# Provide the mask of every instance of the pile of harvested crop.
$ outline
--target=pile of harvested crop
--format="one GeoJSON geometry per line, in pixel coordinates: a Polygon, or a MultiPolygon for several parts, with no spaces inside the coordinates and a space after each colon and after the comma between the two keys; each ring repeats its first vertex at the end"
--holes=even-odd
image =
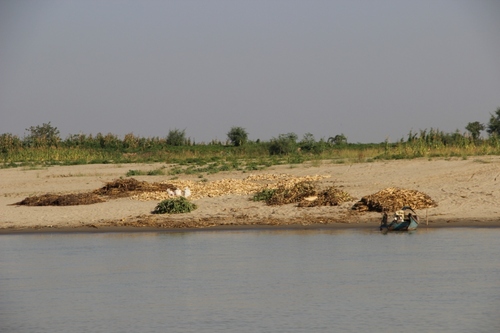
{"type": "Polygon", "coordinates": [[[20,202],[13,204],[15,205],[38,206],[62,206],[81,205],[85,205],[103,202],[105,201],[97,195],[93,193],[80,193],[78,194],[67,194],[63,195],[51,194],[45,194],[38,196],[32,196],[26,198],[20,202]]]}
{"type": "Polygon", "coordinates": [[[317,192],[314,183],[310,181],[302,181],[289,186],[289,184],[285,184],[281,185],[274,191],[270,197],[266,202],[269,205],[282,205],[292,203],[296,203],[302,201],[304,198],[316,195],[317,192]]]}
{"type": "Polygon", "coordinates": [[[165,191],[168,189],[174,190],[177,188],[171,184],[155,183],[149,183],[145,181],[139,181],[133,178],[128,179],[117,179],[111,182],[106,183],[106,185],[99,189],[94,191],[93,193],[99,195],[105,195],[111,197],[125,197],[144,192],[165,191]]]}
{"type": "Polygon", "coordinates": [[[370,195],[362,197],[360,201],[356,203],[353,207],[354,210],[363,211],[375,211],[379,212],[394,211],[401,209],[404,206],[409,206],[414,209],[428,208],[438,206],[427,194],[414,190],[396,188],[390,187],[370,195]]]}
{"type": "MultiPolygon", "coordinates": [[[[204,181],[178,180],[172,180],[169,185],[182,189],[188,186],[191,192],[190,199],[198,199],[208,197],[216,197],[233,194],[242,195],[249,195],[254,194],[265,189],[279,188],[280,187],[291,189],[296,184],[305,181],[314,181],[326,178],[325,176],[307,176],[297,177],[286,174],[261,174],[259,175],[251,175],[242,180],[238,179],[224,179],[208,182],[204,181]]],[[[131,198],[144,201],[153,200],[161,200],[168,199],[169,195],[164,191],[155,190],[150,192],[138,193],[131,198]]]]}
{"type": "Polygon", "coordinates": [[[305,200],[301,201],[298,205],[300,207],[304,207],[327,206],[336,206],[341,204],[345,202],[353,200],[352,196],[348,193],[333,186],[318,193],[316,197],[312,200],[305,200]]]}

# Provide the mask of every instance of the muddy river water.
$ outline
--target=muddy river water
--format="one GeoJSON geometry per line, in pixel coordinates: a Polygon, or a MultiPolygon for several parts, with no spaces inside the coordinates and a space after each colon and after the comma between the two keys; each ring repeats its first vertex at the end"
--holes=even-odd
{"type": "Polygon", "coordinates": [[[82,234],[29,234],[0,236],[0,332],[227,332],[500,332],[500,228],[448,228],[428,230],[422,229],[412,233],[381,234],[375,230],[265,230],[82,234]]]}

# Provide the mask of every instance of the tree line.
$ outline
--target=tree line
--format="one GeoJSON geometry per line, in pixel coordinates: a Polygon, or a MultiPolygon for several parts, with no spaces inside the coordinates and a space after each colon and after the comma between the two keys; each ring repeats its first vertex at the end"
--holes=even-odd
{"type": "MultiPolygon", "coordinates": [[[[209,146],[218,146],[242,148],[250,146],[259,147],[261,154],[264,150],[270,155],[286,155],[296,153],[312,153],[320,154],[326,150],[332,149],[375,145],[377,144],[350,144],[344,134],[338,134],[328,138],[316,140],[313,134],[307,132],[300,141],[298,137],[294,132],[279,135],[266,142],[248,140],[249,135],[245,128],[236,126],[232,127],[226,134],[228,139],[224,142],[214,140],[208,143],[197,143],[186,136],[185,130],[174,129],[169,131],[165,137],[142,137],[136,136],[132,133],[127,134],[121,139],[117,135],[109,133],[105,135],[100,132],[96,135],[88,134],[70,134],[65,139],[61,139],[59,129],[49,122],[41,125],[31,126],[25,130],[29,133],[22,138],[9,133],[0,134],[0,153],[4,154],[4,161],[8,153],[21,150],[55,148],[102,150],[111,150],[125,153],[132,152],[160,151],[175,148],[209,146]]],[[[491,116],[489,121],[486,125],[477,121],[469,122],[465,128],[467,132],[456,131],[452,133],[447,133],[432,128],[415,132],[410,130],[407,139],[402,138],[397,144],[413,144],[426,145],[434,147],[443,146],[461,146],[473,144],[486,144],[497,145],[500,134],[500,107],[491,116]],[[489,138],[482,139],[480,133],[486,129],[489,138]]],[[[389,142],[381,143],[387,146],[389,142]]]]}

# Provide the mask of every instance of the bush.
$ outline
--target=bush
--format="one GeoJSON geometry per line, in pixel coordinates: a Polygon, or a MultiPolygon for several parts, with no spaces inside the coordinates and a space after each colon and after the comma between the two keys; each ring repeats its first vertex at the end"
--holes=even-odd
{"type": "Polygon", "coordinates": [[[186,130],[173,129],[175,130],[170,130],[166,139],[166,141],[167,145],[176,146],[182,146],[186,144],[185,131],[186,130]]]}
{"type": "Polygon", "coordinates": [[[247,142],[248,138],[248,134],[244,128],[240,127],[232,127],[230,131],[226,134],[228,138],[234,146],[241,146],[245,144],[247,142]]]}
{"type": "Polygon", "coordinates": [[[52,126],[50,122],[40,125],[36,126],[32,126],[26,130],[31,133],[24,139],[28,147],[57,147],[61,140],[59,136],[60,133],[57,127],[52,126]]]}
{"type": "Polygon", "coordinates": [[[187,213],[197,209],[196,205],[183,197],[178,197],[180,198],[170,199],[164,200],[157,204],[155,208],[152,213],[155,214],[163,214],[167,213],[170,214],[187,213]]]}
{"type": "Polygon", "coordinates": [[[272,138],[269,147],[269,151],[270,155],[286,155],[291,153],[296,150],[296,145],[297,135],[294,133],[289,133],[287,134],[281,134],[276,138],[272,138]]]}

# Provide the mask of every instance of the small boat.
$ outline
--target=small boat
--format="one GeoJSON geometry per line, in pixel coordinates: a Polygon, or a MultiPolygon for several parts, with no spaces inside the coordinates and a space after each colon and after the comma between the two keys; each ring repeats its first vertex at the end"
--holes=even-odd
{"type": "Polygon", "coordinates": [[[396,211],[392,220],[393,221],[388,222],[388,215],[384,212],[380,226],[380,231],[406,231],[413,230],[417,229],[419,222],[418,216],[412,208],[408,206],[404,206],[401,210],[396,211]]]}

